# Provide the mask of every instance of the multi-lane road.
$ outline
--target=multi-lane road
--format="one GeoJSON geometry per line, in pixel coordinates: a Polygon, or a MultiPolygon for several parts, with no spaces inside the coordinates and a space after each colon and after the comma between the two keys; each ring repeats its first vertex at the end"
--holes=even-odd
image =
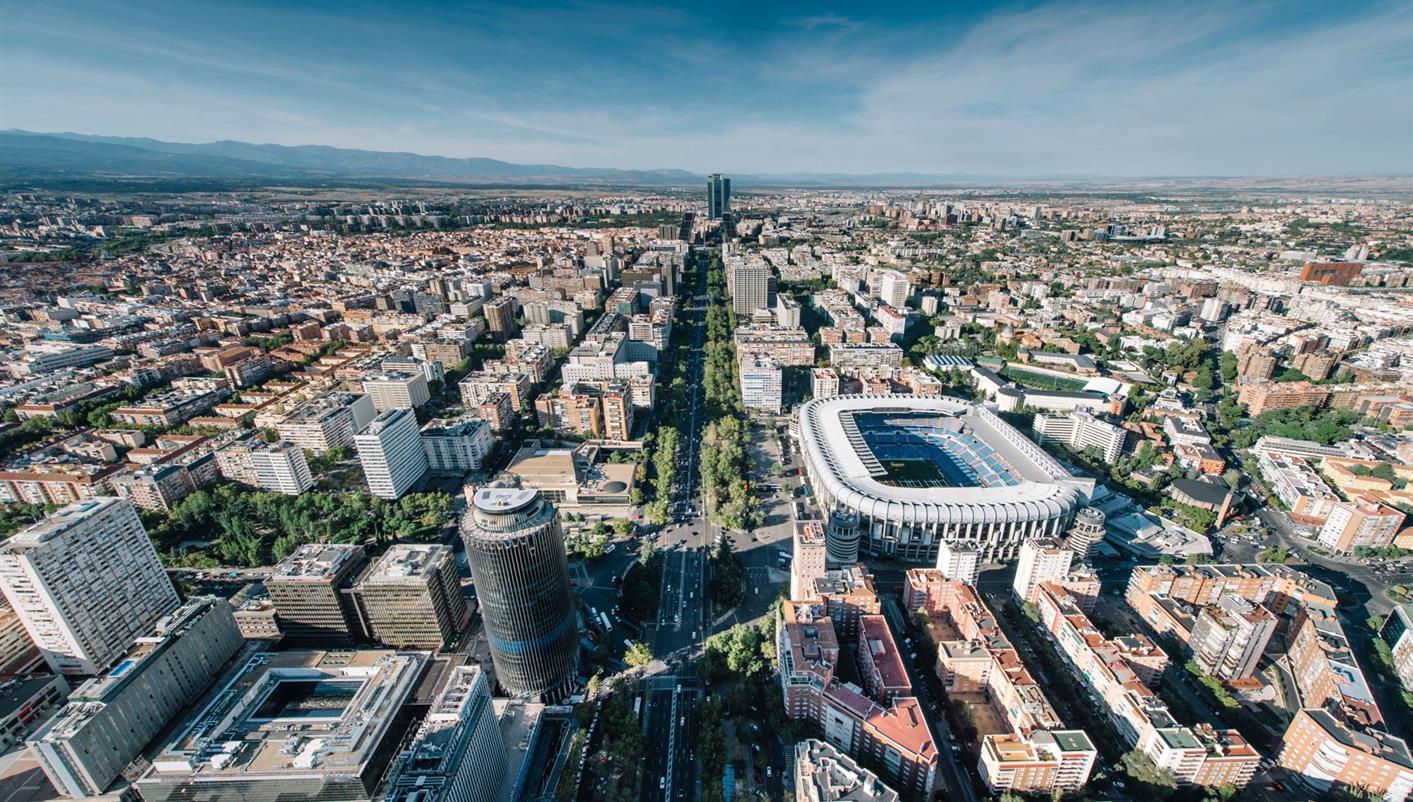
{"type": "Polygon", "coordinates": [[[699,450],[704,424],[703,391],[706,291],[706,272],[704,267],[698,271],[698,288],[683,311],[684,322],[692,326],[692,344],[684,375],[689,391],[684,420],[665,423],[678,426],[680,448],[670,522],[660,531],[658,545],[664,563],[659,613],[654,625],[651,644],[655,655],[666,663],[665,671],[643,680],[645,750],[642,802],[673,802],[696,799],[698,785],[687,726],[699,693],[694,664],[710,628],[710,606],[706,598],[709,546],[712,541],[699,501],[699,450]]]}

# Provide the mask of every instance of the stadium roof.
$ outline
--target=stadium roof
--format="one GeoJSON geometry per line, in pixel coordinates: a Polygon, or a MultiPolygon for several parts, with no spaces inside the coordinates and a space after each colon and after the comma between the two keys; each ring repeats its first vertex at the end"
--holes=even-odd
{"type": "Polygon", "coordinates": [[[1061,464],[989,410],[956,399],[919,397],[910,395],[847,395],[809,401],[800,410],[800,434],[811,469],[840,504],[876,516],[922,523],[974,523],[1036,520],[1052,517],[1078,506],[1084,481],[1072,476],[1061,464]],[[854,413],[894,411],[907,414],[929,413],[958,419],[972,436],[984,443],[1019,482],[1003,487],[895,487],[880,482],[867,463],[867,446],[860,447],[848,429],[854,413]]]}

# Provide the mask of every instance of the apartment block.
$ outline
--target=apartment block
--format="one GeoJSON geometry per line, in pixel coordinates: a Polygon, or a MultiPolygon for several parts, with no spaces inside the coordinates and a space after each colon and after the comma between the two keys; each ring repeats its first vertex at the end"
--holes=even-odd
{"type": "Polygon", "coordinates": [[[1369,498],[1359,497],[1349,501],[1343,501],[1333,504],[1328,517],[1319,532],[1318,538],[1322,546],[1341,553],[1350,553],[1359,548],[1376,548],[1390,545],[1403,523],[1405,516],[1403,512],[1379,503],[1369,498]]]}
{"type": "Polygon", "coordinates": [[[353,439],[371,495],[390,500],[396,500],[417,486],[429,470],[428,460],[414,412],[406,409],[391,409],[380,413],[353,439]]]}
{"type": "Polygon", "coordinates": [[[53,671],[65,674],[93,675],[104,669],[126,651],[134,638],[146,633],[159,619],[178,606],[179,599],[132,504],[124,499],[102,497],[71,504],[15,535],[0,548],[0,588],[53,671]]]}
{"type": "Polygon", "coordinates": [[[334,448],[352,446],[355,434],[364,428],[377,413],[370,397],[363,394],[338,392],[325,395],[296,409],[275,426],[282,439],[317,455],[334,448]]]}
{"type": "Polygon", "coordinates": [[[494,449],[495,441],[491,425],[478,417],[467,415],[456,418],[430,420],[421,430],[421,439],[430,472],[439,475],[461,475],[480,470],[484,461],[494,449]]]}

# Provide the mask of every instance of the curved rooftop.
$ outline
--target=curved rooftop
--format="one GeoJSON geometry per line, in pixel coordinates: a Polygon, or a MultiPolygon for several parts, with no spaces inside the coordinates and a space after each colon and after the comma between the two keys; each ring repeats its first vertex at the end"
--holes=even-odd
{"type": "MultiPolygon", "coordinates": [[[[1081,496],[1077,481],[1052,457],[989,410],[957,399],[891,395],[847,395],[809,401],[800,410],[800,437],[812,472],[839,504],[869,516],[919,524],[967,524],[1040,520],[1067,514],[1080,504],[1081,496]],[[874,413],[934,416],[973,441],[985,445],[987,462],[998,467],[998,480],[986,486],[926,487],[895,486],[879,481],[880,467],[865,437],[860,432],[854,417],[874,413]]],[[[898,428],[908,428],[906,420],[898,428]]]]}

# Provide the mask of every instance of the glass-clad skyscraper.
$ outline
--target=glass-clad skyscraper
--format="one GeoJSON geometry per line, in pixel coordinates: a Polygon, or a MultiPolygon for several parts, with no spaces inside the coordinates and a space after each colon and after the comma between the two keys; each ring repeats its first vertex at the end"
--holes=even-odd
{"type": "Polygon", "coordinates": [[[731,180],[718,174],[711,174],[708,178],[708,218],[712,220],[718,220],[730,212],[731,180]]]}
{"type": "Polygon", "coordinates": [[[578,646],[574,604],[559,513],[537,490],[508,487],[485,487],[475,492],[472,505],[463,518],[461,529],[499,684],[510,695],[557,701],[572,689],[578,646]]]}

